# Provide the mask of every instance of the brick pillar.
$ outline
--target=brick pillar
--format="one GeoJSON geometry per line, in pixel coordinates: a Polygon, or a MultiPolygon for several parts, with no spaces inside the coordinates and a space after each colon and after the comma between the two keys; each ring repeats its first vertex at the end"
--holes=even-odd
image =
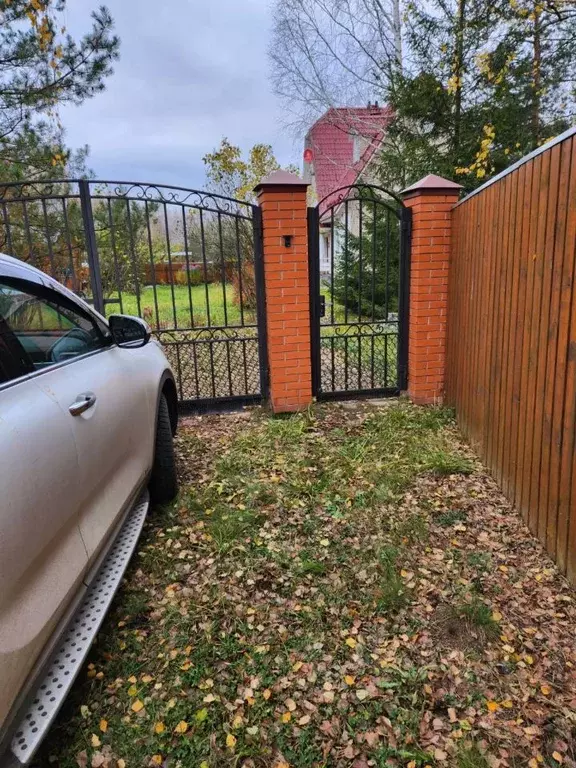
{"type": "Polygon", "coordinates": [[[263,251],[266,305],[267,344],[270,386],[269,401],[274,413],[304,410],[312,401],[310,331],[310,308],[307,231],[307,185],[298,176],[284,171],[276,171],[265,178],[255,189],[262,212],[263,232],[263,251]]]}
{"type": "Polygon", "coordinates": [[[461,185],[435,175],[429,175],[401,192],[404,202],[412,211],[408,345],[408,394],[411,400],[418,404],[442,403],[444,393],[449,263],[450,257],[451,210],[458,199],[461,185]]]}

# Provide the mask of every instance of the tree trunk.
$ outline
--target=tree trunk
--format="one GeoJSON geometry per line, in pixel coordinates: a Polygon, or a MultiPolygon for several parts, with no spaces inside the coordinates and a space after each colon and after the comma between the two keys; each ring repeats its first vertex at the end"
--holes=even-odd
{"type": "Polygon", "coordinates": [[[399,74],[402,74],[403,68],[402,32],[402,27],[400,7],[400,0],[392,0],[393,26],[394,45],[395,51],[397,70],[399,74]]]}
{"type": "Polygon", "coordinates": [[[457,12],[455,56],[454,67],[455,89],[454,116],[454,162],[459,165],[461,123],[462,101],[462,84],[464,45],[465,15],[465,0],[459,0],[457,12]]]}
{"type": "Polygon", "coordinates": [[[541,43],[540,12],[537,2],[534,2],[534,19],[533,51],[532,74],[532,113],[531,117],[532,137],[532,148],[534,149],[539,145],[540,139],[540,116],[541,100],[540,96],[541,84],[541,43]]]}

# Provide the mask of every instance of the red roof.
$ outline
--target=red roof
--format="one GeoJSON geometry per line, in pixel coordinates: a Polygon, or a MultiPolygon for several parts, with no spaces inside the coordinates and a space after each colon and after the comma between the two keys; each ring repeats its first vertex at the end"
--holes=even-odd
{"type": "MultiPolygon", "coordinates": [[[[312,126],[306,137],[306,148],[310,148],[313,153],[312,161],[305,164],[305,176],[309,175],[313,168],[317,198],[321,201],[339,188],[354,184],[381,143],[387,127],[391,121],[393,113],[390,107],[369,106],[364,108],[347,107],[330,109],[312,126]],[[355,136],[359,136],[362,143],[362,151],[358,160],[354,161],[354,146],[355,136]]],[[[321,205],[321,213],[330,206],[331,200],[329,196],[321,205]]]]}

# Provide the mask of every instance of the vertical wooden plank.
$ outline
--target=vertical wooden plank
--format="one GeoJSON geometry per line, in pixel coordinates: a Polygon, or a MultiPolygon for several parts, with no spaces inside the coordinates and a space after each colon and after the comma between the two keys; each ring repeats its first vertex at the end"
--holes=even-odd
{"type": "Polygon", "coordinates": [[[509,498],[514,499],[516,492],[516,472],[518,463],[518,427],[520,404],[521,368],[524,333],[526,301],[526,289],[528,265],[528,246],[532,222],[531,213],[533,178],[533,161],[526,163],[522,207],[520,213],[521,221],[519,242],[516,257],[518,277],[517,304],[515,315],[515,324],[514,343],[512,353],[512,367],[510,384],[511,412],[507,473],[508,477],[507,492],[509,498]]]}
{"type": "Polygon", "coordinates": [[[555,223],[555,245],[553,283],[553,301],[551,307],[551,323],[548,352],[551,370],[546,386],[551,392],[551,411],[545,410],[545,421],[546,437],[550,445],[549,464],[547,468],[543,467],[545,474],[541,479],[541,494],[542,504],[547,510],[547,550],[555,559],[558,531],[558,506],[559,496],[558,487],[560,471],[562,444],[562,426],[564,417],[569,319],[572,295],[572,284],[574,268],[573,259],[568,257],[566,246],[566,238],[570,200],[574,205],[574,190],[570,182],[572,154],[572,141],[566,141],[561,144],[560,183],[555,223]]]}
{"type": "Polygon", "coordinates": [[[470,330],[468,338],[469,369],[468,374],[467,392],[470,442],[475,448],[476,444],[476,388],[478,344],[477,325],[477,317],[480,287],[478,283],[478,267],[480,255],[480,251],[478,247],[480,232],[479,228],[484,215],[485,196],[481,194],[476,196],[475,203],[475,212],[472,220],[470,250],[471,255],[470,266],[470,278],[467,313],[470,319],[470,330]]]}
{"type": "Polygon", "coordinates": [[[550,444],[543,441],[544,423],[544,407],[546,392],[546,381],[549,375],[547,368],[548,357],[547,353],[550,324],[550,310],[552,295],[552,280],[554,249],[554,230],[559,179],[560,145],[555,145],[551,152],[551,165],[546,222],[546,231],[543,252],[538,254],[538,258],[542,258],[544,262],[542,297],[540,306],[541,318],[539,336],[537,372],[536,404],[534,418],[534,433],[533,458],[530,498],[530,507],[537,520],[537,535],[541,542],[546,542],[546,526],[547,522],[546,511],[541,509],[539,504],[540,484],[543,463],[548,463],[550,444]]]}
{"type": "Polygon", "coordinates": [[[513,386],[515,355],[518,342],[517,334],[518,326],[518,308],[520,277],[521,247],[523,233],[528,224],[524,219],[524,202],[527,191],[527,179],[529,164],[523,164],[515,175],[517,182],[516,204],[514,210],[514,220],[512,224],[512,237],[511,264],[512,280],[508,306],[510,315],[507,332],[507,339],[504,398],[505,402],[505,415],[503,420],[502,445],[502,487],[505,495],[509,496],[511,492],[511,463],[513,447],[511,443],[513,415],[513,386]]]}
{"type": "Polygon", "coordinates": [[[480,299],[481,309],[478,332],[480,346],[478,356],[479,371],[477,392],[478,424],[477,439],[480,453],[483,454],[486,436],[486,406],[488,383],[487,357],[490,346],[490,306],[493,283],[491,279],[492,243],[494,212],[495,185],[487,189],[485,193],[486,203],[485,217],[482,223],[484,232],[479,265],[480,269],[480,280],[482,291],[480,299]]]}
{"type": "Polygon", "coordinates": [[[518,397],[516,456],[514,501],[523,517],[527,519],[526,511],[521,505],[527,430],[527,407],[529,383],[529,356],[532,322],[535,315],[534,298],[534,256],[538,228],[539,202],[542,166],[542,155],[538,155],[532,163],[532,180],[530,196],[527,200],[527,210],[524,215],[524,220],[529,219],[529,233],[526,247],[523,251],[523,263],[526,276],[524,291],[524,304],[522,312],[522,345],[519,364],[520,379],[518,397]]]}
{"type": "Polygon", "coordinates": [[[576,464],[576,455],[573,454],[572,461],[572,474],[569,493],[569,506],[570,512],[567,548],[567,575],[572,584],[576,583],[576,464]]]}
{"type": "Polygon", "coordinates": [[[492,294],[490,306],[490,320],[488,337],[489,345],[486,358],[487,380],[486,403],[486,434],[483,455],[487,465],[491,467],[491,452],[494,423],[494,370],[497,341],[499,337],[498,314],[498,302],[500,286],[501,254],[500,242],[501,236],[501,223],[504,210],[505,184],[501,182],[494,185],[495,193],[495,214],[490,245],[491,255],[491,270],[490,279],[492,287],[492,294]]]}
{"type": "MultiPolygon", "coordinates": [[[[469,338],[470,328],[470,321],[467,303],[468,299],[471,256],[471,230],[473,225],[475,208],[473,198],[470,202],[470,213],[466,218],[464,225],[463,252],[463,267],[460,303],[461,307],[460,320],[464,338],[469,338]]],[[[460,391],[461,415],[462,413],[461,426],[465,435],[469,438],[469,415],[467,389],[468,388],[470,359],[468,345],[463,345],[461,349],[462,383],[460,391]]]]}
{"type": "Polygon", "coordinates": [[[564,350],[565,382],[563,418],[558,427],[560,434],[554,430],[554,442],[560,441],[560,466],[558,482],[558,513],[556,558],[560,570],[566,573],[572,581],[576,580],[576,541],[570,542],[570,531],[576,532],[576,496],[570,505],[571,480],[576,473],[576,290],[575,284],[576,274],[576,138],[572,138],[570,179],[568,197],[569,205],[567,215],[564,262],[569,272],[563,277],[563,291],[561,311],[559,350],[564,350]],[[570,283],[570,306],[566,307],[568,283],[570,283]],[[564,313],[568,315],[564,321],[564,313]]]}
{"type": "Polygon", "coordinates": [[[568,328],[565,341],[566,347],[565,400],[562,426],[560,484],[558,506],[557,559],[560,569],[564,570],[572,583],[576,583],[576,288],[574,284],[576,277],[576,137],[573,137],[569,193],[569,204],[565,243],[565,260],[572,265],[572,289],[570,315],[567,324],[568,328]]]}
{"type": "Polygon", "coordinates": [[[454,405],[453,398],[453,377],[454,373],[453,356],[453,319],[454,309],[453,303],[454,297],[454,289],[456,282],[456,273],[458,246],[458,214],[459,208],[457,207],[451,212],[451,239],[449,269],[448,284],[448,297],[447,318],[446,341],[446,359],[445,382],[445,400],[446,404],[454,405]]]}
{"type": "Polygon", "coordinates": [[[525,410],[526,432],[524,448],[523,473],[521,483],[520,509],[533,533],[537,531],[537,511],[532,508],[530,498],[534,458],[535,424],[536,403],[538,395],[537,384],[539,343],[541,319],[541,308],[544,272],[544,258],[543,254],[546,231],[547,209],[551,167],[551,154],[548,152],[542,155],[537,209],[533,214],[537,219],[536,235],[534,249],[531,255],[534,275],[533,282],[528,360],[526,406],[525,410]]]}
{"type": "Polygon", "coordinates": [[[490,438],[487,456],[487,463],[493,473],[497,478],[498,448],[499,406],[500,382],[502,358],[502,329],[504,321],[504,310],[506,298],[506,270],[505,247],[506,239],[505,235],[510,219],[511,175],[505,177],[502,184],[501,201],[501,213],[498,223],[498,233],[496,241],[496,246],[498,253],[498,272],[494,279],[497,281],[496,312],[495,318],[496,322],[493,357],[491,367],[492,374],[491,387],[491,409],[490,438]]]}
{"type": "Polygon", "coordinates": [[[495,461],[496,477],[499,484],[503,484],[503,460],[504,428],[507,410],[506,393],[506,376],[508,357],[510,322],[511,317],[510,310],[510,295],[512,287],[513,273],[513,248],[515,233],[516,207],[519,187],[517,174],[512,174],[508,176],[511,189],[510,194],[509,213],[507,224],[503,233],[504,241],[503,255],[505,275],[502,320],[501,328],[502,340],[500,347],[500,368],[499,377],[497,423],[497,449],[495,461]]]}

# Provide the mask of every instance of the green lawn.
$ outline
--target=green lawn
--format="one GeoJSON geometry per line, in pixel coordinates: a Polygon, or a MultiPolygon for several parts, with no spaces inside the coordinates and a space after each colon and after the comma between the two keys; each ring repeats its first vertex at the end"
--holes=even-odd
{"type": "MultiPolygon", "coordinates": [[[[184,328],[191,327],[193,321],[194,327],[228,325],[241,325],[241,316],[240,307],[233,288],[230,284],[226,284],[226,313],[224,305],[224,291],[221,283],[211,283],[207,287],[203,284],[192,287],[175,285],[172,289],[170,285],[145,286],[140,293],[140,309],[136,294],[122,292],[122,307],[118,304],[108,304],[107,314],[119,312],[143,316],[153,327],[170,328],[175,327],[184,328]]],[[[244,323],[254,322],[254,311],[245,308],[244,315],[244,323]]]]}

